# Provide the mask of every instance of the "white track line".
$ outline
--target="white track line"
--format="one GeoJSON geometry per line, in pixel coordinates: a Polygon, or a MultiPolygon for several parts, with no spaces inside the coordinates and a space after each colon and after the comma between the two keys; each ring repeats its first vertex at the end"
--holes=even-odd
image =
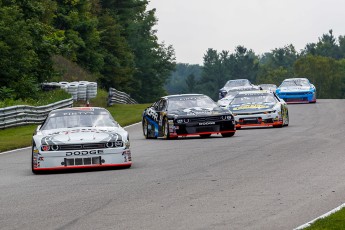
{"type": "Polygon", "coordinates": [[[128,128],[136,125],[141,123],[142,122],[137,122],[139,123],[135,123],[124,127],[122,128],[128,128]]]}
{"type": "Polygon", "coordinates": [[[307,223],[300,226],[294,229],[295,230],[300,230],[310,226],[312,224],[316,221],[320,219],[322,219],[329,216],[334,213],[340,210],[345,207],[345,203],[343,203],[343,204],[332,210],[312,220],[307,223]]]}
{"type": "Polygon", "coordinates": [[[31,146],[27,146],[29,147],[26,147],[18,149],[8,151],[2,152],[0,152],[0,156],[1,155],[13,152],[21,150],[23,150],[31,148],[31,146]]]}
{"type": "MultiPolygon", "coordinates": [[[[27,149],[31,148],[31,146],[27,146],[29,147],[26,147],[18,149],[10,150],[11,151],[0,152],[0,156],[1,155],[13,152],[27,149]]],[[[124,128],[128,128],[135,125],[142,123],[140,122],[133,124],[123,127],[124,128]]]]}

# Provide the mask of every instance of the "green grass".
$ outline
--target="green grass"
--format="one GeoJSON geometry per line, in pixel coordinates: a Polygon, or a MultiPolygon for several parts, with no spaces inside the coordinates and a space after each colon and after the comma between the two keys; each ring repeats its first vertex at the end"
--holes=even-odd
{"type": "Polygon", "coordinates": [[[0,152],[30,146],[31,144],[32,136],[37,126],[38,125],[26,125],[28,126],[24,126],[16,127],[0,130],[0,152]]]}
{"type": "Polygon", "coordinates": [[[339,211],[325,218],[318,220],[315,222],[310,226],[306,228],[304,229],[306,230],[344,230],[345,228],[345,208],[344,208],[339,211]]]}
{"type": "Polygon", "coordinates": [[[40,99],[32,99],[20,100],[7,99],[3,101],[0,101],[0,108],[1,108],[18,105],[24,105],[39,106],[46,105],[59,101],[66,99],[71,98],[70,94],[61,89],[61,90],[44,91],[40,92],[39,91],[38,98],[40,99]]]}
{"type": "MultiPolygon", "coordinates": [[[[32,135],[36,129],[37,125],[28,125],[26,126],[17,127],[0,130],[0,152],[29,146],[31,145],[32,135]]],[[[151,104],[133,104],[135,105],[129,104],[118,104],[107,108],[115,119],[122,127],[141,121],[141,116],[144,109],[151,104]]]]}
{"type": "Polygon", "coordinates": [[[113,116],[118,123],[122,126],[126,126],[141,121],[142,115],[143,110],[149,106],[151,104],[125,104],[123,105],[117,104],[107,108],[113,116]]]}

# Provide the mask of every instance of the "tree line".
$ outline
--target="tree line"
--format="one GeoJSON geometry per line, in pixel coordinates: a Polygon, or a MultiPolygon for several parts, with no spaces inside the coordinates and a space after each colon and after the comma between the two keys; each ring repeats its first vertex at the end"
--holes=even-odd
{"type": "Polygon", "coordinates": [[[258,55],[252,50],[238,45],[233,53],[225,50],[218,51],[211,48],[206,51],[203,58],[203,66],[185,64],[181,63],[177,64],[176,71],[169,78],[167,82],[166,87],[169,93],[203,93],[209,95],[214,99],[218,99],[218,90],[223,87],[226,81],[233,79],[249,79],[252,83],[259,84],[269,83],[279,85],[285,78],[300,77],[306,77],[317,87],[317,98],[345,98],[345,36],[334,37],[332,30],[318,38],[318,42],[307,44],[304,49],[298,52],[292,44],[286,46],[282,48],[276,48],[262,55],[258,55]]]}
{"type": "Polygon", "coordinates": [[[97,77],[100,86],[106,89],[112,87],[130,94],[135,99],[140,102],[149,102],[166,93],[164,85],[175,65],[175,56],[173,47],[159,42],[153,27],[157,24],[155,9],[147,10],[148,0],[5,0],[0,0],[0,101],[7,98],[22,99],[29,97],[35,97],[38,83],[49,81],[58,81],[62,75],[53,68],[53,55],[59,55],[77,64],[97,77]]]}

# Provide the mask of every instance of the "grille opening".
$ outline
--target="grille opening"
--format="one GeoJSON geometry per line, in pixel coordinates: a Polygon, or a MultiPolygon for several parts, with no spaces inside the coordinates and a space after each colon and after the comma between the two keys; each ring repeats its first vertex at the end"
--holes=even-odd
{"type": "Polygon", "coordinates": [[[81,158],[75,158],[75,165],[83,165],[83,159],[81,158]]]}
{"type": "Polygon", "coordinates": [[[65,162],[64,165],[67,166],[71,166],[88,165],[101,165],[101,157],[99,156],[100,157],[96,157],[80,158],[65,158],[65,162]]]}
{"type": "Polygon", "coordinates": [[[91,158],[84,158],[84,165],[90,165],[91,163],[91,158]]]}

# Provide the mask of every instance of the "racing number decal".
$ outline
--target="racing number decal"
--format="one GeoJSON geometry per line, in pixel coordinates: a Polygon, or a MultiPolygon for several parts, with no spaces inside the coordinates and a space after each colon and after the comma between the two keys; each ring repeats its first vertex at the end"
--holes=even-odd
{"type": "Polygon", "coordinates": [[[158,113],[151,108],[150,108],[146,110],[146,115],[153,119],[153,120],[157,122],[158,120],[158,113]]]}

